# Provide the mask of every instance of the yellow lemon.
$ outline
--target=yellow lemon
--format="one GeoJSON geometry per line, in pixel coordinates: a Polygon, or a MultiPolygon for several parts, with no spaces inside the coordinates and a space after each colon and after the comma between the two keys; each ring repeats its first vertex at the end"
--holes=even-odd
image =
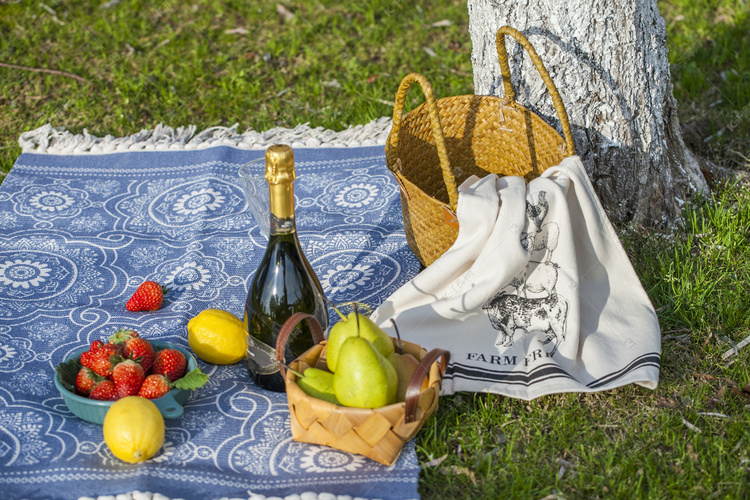
{"type": "Polygon", "coordinates": [[[226,311],[217,309],[205,309],[189,321],[187,327],[189,345],[193,352],[204,361],[215,364],[232,364],[244,359],[246,348],[245,328],[242,321],[234,315],[226,311]]]}
{"type": "Polygon", "coordinates": [[[114,455],[121,460],[130,463],[142,462],[154,456],[161,448],[164,442],[165,434],[165,427],[163,417],[155,404],[150,400],[137,396],[129,396],[114,402],[106,413],[103,424],[103,433],[105,442],[114,455]]]}

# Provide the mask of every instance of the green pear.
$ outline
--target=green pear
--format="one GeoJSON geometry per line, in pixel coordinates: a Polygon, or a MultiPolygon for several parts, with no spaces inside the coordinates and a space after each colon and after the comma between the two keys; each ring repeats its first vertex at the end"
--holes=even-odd
{"type": "Polygon", "coordinates": [[[361,314],[357,311],[355,305],[355,310],[347,316],[344,316],[338,309],[334,308],[341,318],[330,330],[327,341],[326,356],[326,361],[328,368],[331,372],[336,372],[340,355],[340,350],[345,340],[359,335],[370,342],[383,357],[387,357],[394,352],[394,348],[392,339],[368,317],[361,314]]]}
{"type": "Polygon", "coordinates": [[[334,392],[338,401],[344,406],[366,408],[375,408],[395,403],[398,383],[396,371],[381,353],[368,340],[361,336],[355,336],[345,339],[340,349],[338,365],[333,377],[334,392]]]}
{"type": "Polygon", "coordinates": [[[402,345],[399,332],[394,320],[391,319],[395,329],[398,341],[398,352],[395,351],[386,358],[395,369],[398,379],[396,402],[404,401],[409,382],[414,372],[419,364],[419,361],[412,354],[403,352],[402,345]]]}
{"type": "Polygon", "coordinates": [[[339,404],[334,393],[333,384],[333,374],[317,368],[309,367],[304,372],[297,380],[297,385],[308,395],[337,405],[339,404]]]}

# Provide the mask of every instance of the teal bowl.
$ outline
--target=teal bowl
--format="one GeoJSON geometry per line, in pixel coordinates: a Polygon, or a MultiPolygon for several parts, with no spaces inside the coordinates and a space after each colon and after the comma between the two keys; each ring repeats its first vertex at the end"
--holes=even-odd
{"type": "MultiPolygon", "coordinates": [[[[106,414],[113,402],[109,401],[99,401],[80,396],[70,391],[63,386],[56,371],[54,379],[54,383],[70,411],[78,417],[86,421],[102,425],[106,414]]],[[[153,401],[165,419],[176,418],[182,415],[184,411],[183,407],[187,401],[191,391],[180,389],[173,389],[161,398],[151,400],[153,401]]],[[[155,350],[167,348],[173,348],[183,353],[187,359],[186,373],[196,368],[197,363],[194,357],[183,347],[164,342],[150,341],[155,350]]],[[[82,353],[88,350],[88,346],[75,352],[70,358],[79,358],[82,353]]]]}

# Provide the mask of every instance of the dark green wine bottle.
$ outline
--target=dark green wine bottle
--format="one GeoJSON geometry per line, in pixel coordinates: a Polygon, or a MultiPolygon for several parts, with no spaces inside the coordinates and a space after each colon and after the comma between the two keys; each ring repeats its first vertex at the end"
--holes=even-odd
{"type": "MultiPolygon", "coordinates": [[[[292,148],[282,145],[275,145],[266,150],[266,176],[270,192],[270,234],[267,249],[253,279],[247,296],[244,320],[248,335],[246,357],[249,374],[254,383],[262,388],[283,393],[285,386],[275,357],[276,341],[280,330],[285,321],[295,312],[305,312],[314,315],[325,331],[328,324],[328,312],[322,288],[300,246],[295,226],[293,184],[296,176],[292,148]]],[[[303,322],[290,334],[285,351],[285,363],[289,363],[315,344],[307,322],[303,322]]]]}

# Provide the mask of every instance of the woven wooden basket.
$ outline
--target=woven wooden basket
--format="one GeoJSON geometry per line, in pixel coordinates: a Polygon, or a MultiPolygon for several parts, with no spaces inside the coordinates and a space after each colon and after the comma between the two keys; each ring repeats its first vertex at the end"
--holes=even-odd
{"type": "MultiPolygon", "coordinates": [[[[301,356],[289,364],[290,371],[280,365],[284,376],[289,407],[292,434],[295,441],[323,445],[362,455],[385,465],[391,465],[396,461],[404,445],[413,438],[437,408],[442,378],[450,357],[448,351],[436,349],[429,352],[415,344],[402,341],[404,351],[414,355],[420,362],[408,386],[405,402],[372,409],[343,407],[307,395],[296,383],[297,377],[291,370],[301,373],[308,367],[325,368],[325,355],[326,341],[315,345],[301,356]],[[428,380],[426,388],[422,389],[425,376],[428,380]]],[[[322,329],[314,317],[305,313],[295,313],[284,324],[279,334],[276,347],[277,361],[282,362],[285,344],[290,334],[301,320],[307,320],[311,330],[318,330],[313,336],[322,335],[322,329]]]]}
{"type": "Polygon", "coordinates": [[[566,110],[558,92],[536,51],[523,34],[507,25],[497,31],[496,44],[505,93],[505,97],[466,95],[435,99],[431,85],[423,75],[412,73],[403,78],[396,95],[392,128],[385,147],[387,165],[401,186],[401,201],[407,240],[412,250],[424,266],[429,265],[453,245],[458,233],[456,211],[458,196],[457,186],[473,174],[481,177],[491,174],[524,176],[528,182],[564,158],[576,154],[566,110]],[[565,138],[536,114],[515,102],[505,42],[505,35],[512,36],[525,48],[541,76],[553,101],[565,138]],[[403,111],[407,92],[414,81],[422,87],[426,102],[404,115],[403,111]]]}

